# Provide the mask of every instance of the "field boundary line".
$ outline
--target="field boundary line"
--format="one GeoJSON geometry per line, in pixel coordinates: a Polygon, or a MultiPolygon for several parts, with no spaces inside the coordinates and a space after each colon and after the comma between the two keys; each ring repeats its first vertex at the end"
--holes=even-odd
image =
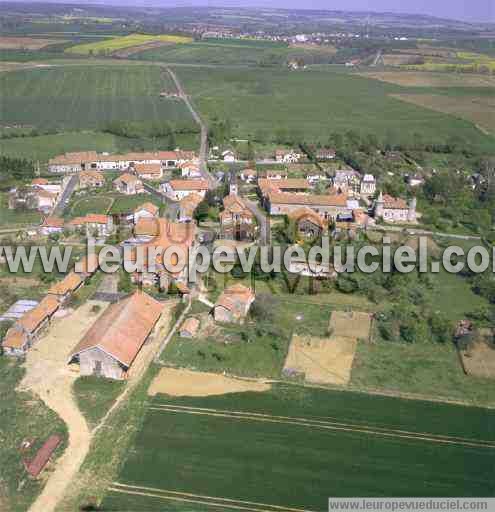
{"type": "MultiPolygon", "coordinates": [[[[243,500],[209,496],[183,492],[179,491],[175,491],[143,486],[138,486],[126,484],[122,484],[118,482],[114,482],[112,485],[111,490],[120,490],[126,492],[129,490],[138,490],[149,491],[166,494],[177,495],[178,498],[182,498],[185,502],[189,498],[205,499],[203,502],[197,501],[196,502],[208,505],[223,506],[238,508],[242,508],[242,505],[248,505],[258,507],[267,507],[271,510],[257,508],[253,509],[246,508],[246,510],[251,510],[259,512],[274,512],[273,508],[282,512],[314,512],[310,510],[281,506],[243,500]],[[214,502],[216,501],[224,502],[224,504],[214,502]],[[119,489],[122,487],[127,489],[119,489]]],[[[169,497],[163,496],[166,500],[169,497]]]]}
{"type": "Polygon", "coordinates": [[[462,439],[446,439],[435,437],[435,434],[409,433],[403,432],[373,430],[365,425],[359,425],[317,422],[312,420],[286,417],[272,417],[268,415],[257,416],[256,413],[236,413],[229,411],[205,411],[198,409],[185,409],[164,406],[150,406],[148,410],[154,410],[164,412],[171,412],[196,415],[201,415],[233,419],[246,420],[274,423],[293,425],[339,431],[359,433],[401,439],[410,439],[420,441],[424,441],[441,444],[479,448],[495,448],[495,443],[483,441],[478,442],[470,440],[466,441],[462,439]]]}

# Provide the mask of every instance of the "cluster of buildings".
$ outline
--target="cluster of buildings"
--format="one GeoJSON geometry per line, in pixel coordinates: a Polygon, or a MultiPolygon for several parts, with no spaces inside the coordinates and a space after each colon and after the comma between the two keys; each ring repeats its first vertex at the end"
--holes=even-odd
{"type": "Polygon", "coordinates": [[[79,263],[80,267],[78,272],[73,271],[66,275],[62,280],[55,283],[48,291],[47,295],[35,306],[24,313],[7,332],[2,342],[2,348],[5,354],[15,356],[23,356],[36,341],[45,330],[56,313],[69,299],[98,269],[98,259],[95,255],[93,258],[85,258],[79,263]]]}
{"type": "Polygon", "coordinates": [[[13,188],[9,191],[8,202],[9,209],[18,209],[37,210],[43,213],[48,213],[55,207],[62,189],[62,184],[50,182],[43,178],[36,178],[27,186],[13,188]]]}
{"type": "Polygon", "coordinates": [[[176,168],[181,164],[196,158],[194,152],[178,150],[176,151],[134,152],[122,154],[96,153],[96,151],[74,152],[59,155],[49,160],[48,165],[49,172],[58,174],[77,173],[82,171],[97,170],[109,170],[124,171],[133,168],[144,174],[155,174],[159,166],[162,170],[166,168],[176,168]]]}

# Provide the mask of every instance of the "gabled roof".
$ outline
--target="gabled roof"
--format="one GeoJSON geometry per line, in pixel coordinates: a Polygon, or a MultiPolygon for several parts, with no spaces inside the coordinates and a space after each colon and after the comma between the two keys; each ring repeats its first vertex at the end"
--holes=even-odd
{"type": "Polygon", "coordinates": [[[160,228],[160,224],[158,222],[156,218],[152,218],[140,217],[135,225],[134,230],[134,234],[137,236],[157,236],[159,232],[160,228]]]}
{"type": "Polygon", "coordinates": [[[36,307],[29,311],[24,315],[21,318],[17,323],[21,328],[30,333],[34,332],[39,325],[48,317],[52,315],[59,307],[59,303],[54,297],[46,296],[41,301],[36,307]]]}
{"type": "Polygon", "coordinates": [[[384,208],[387,209],[408,209],[408,206],[405,200],[401,198],[397,198],[384,193],[383,198],[384,208]]]}
{"type": "Polygon", "coordinates": [[[80,353],[93,348],[98,348],[127,367],[131,365],[162,313],[163,305],[145,293],[138,291],[117,303],[110,305],[105,311],[95,322],[89,330],[72,351],[69,360],[80,353]]]}
{"type": "Polygon", "coordinates": [[[134,169],[138,175],[150,175],[161,176],[163,172],[162,168],[160,163],[144,163],[142,164],[135,164],[134,169]]]}
{"type": "Polygon", "coordinates": [[[23,330],[13,326],[7,332],[2,342],[2,346],[5,348],[17,349],[21,349],[25,346],[28,341],[28,338],[26,334],[23,330]]]}
{"type": "Polygon", "coordinates": [[[312,195],[276,192],[271,192],[269,195],[270,204],[290,204],[312,206],[326,206],[347,207],[347,199],[345,194],[327,195],[312,195]]]}
{"type": "Polygon", "coordinates": [[[44,219],[42,225],[41,223],[41,227],[60,228],[64,228],[64,219],[57,217],[53,217],[49,216],[44,219]]]}
{"type": "Polygon", "coordinates": [[[208,184],[206,180],[198,179],[193,179],[191,180],[170,180],[169,183],[172,189],[177,191],[180,190],[184,191],[193,190],[208,190],[208,184]]]}
{"type": "Polygon", "coordinates": [[[139,181],[137,177],[133,175],[128,173],[124,173],[113,181],[114,184],[121,182],[128,184],[135,183],[139,181]]]}
{"type": "Polygon", "coordinates": [[[308,220],[314,224],[324,229],[327,224],[324,219],[313,210],[305,206],[292,211],[288,216],[292,221],[299,222],[306,220],[308,220]]]}
{"type": "Polygon", "coordinates": [[[83,152],[71,152],[59,155],[49,160],[49,165],[71,165],[84,163],[89,162],[94,162],[98,160],[98,154],[94,151],[87,151],[83,152]]]}
{"type": "Polygon", "coordinates": [[[52,285],[48,291],[49,294],[56,295],[64,295],[75,290],[79,287],[83,280],[81,276],[74,272],[70,272],[64,279],[52,285]]]}
{"type": "Polygon", "coordinates": [[[34,178],[31,183],[33,186],[36,185],[48,185],[49,183],[47,179],[41,178],[34,178]]]}
{"type": "Polygon", "coordinates": [[[134,213],[136,213],[142,210],[144,210],[148,212],[154,216],[159,212],[159,207],[150,202],[146,202],[134,209],[134,213]]]}
{"type": "Polygon", "coordinates": [[[101,214],[88,214],[83,217],[77,217],[73,219],[69,222],[70,225],[74,225],[99,224],[107,224],[109,220],[109,216],[101,214]]]}
{"type": "Polygon", "coordinates": [[[219,297],[216,303],[215,302],[215,307],[221,306],[229,310],[233,310],[236,303],[246,305],[246,306],[254,300],[255,296],[253,292],[248,288],[241,284],[235,284],[225,289],[219,297]]]}

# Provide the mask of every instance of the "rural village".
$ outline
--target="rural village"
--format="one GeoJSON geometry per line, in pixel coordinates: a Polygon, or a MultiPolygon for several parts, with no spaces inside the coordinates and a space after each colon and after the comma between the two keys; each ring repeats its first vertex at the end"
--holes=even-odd
{"type": "Polygon", "coordinates": [[[491,270],[451,272],[440,266],[444,252],[454,245],[465,254],[479,246],[491,252],[495,246],[495,153],[493,95],[495,69],[491,25],[387,13],[373,15],[245,8],[139,8],[49,5],[18,7],[0,6],[0,399],[0,511],[26,512],[247,510],[253,512],[319,512],[327,509],[329,496],[493,496],[495,385],[495,280],[491,270]],[[418,258],[425,243],[430,272],[400,270],[394,260],[389,270],[347,272],[330,263],[314,269],[311,250],[328,242],[330,255],[371,246],[379,257],[405,249],[418,258]],[[35,248],[70,251],[68,270],[44,270],[39,256],[31,268],[12,270],[12,251],[35,248]],[[279,272],[263,270],[261,248],[272,258],[277,251],[304,253],[279,272]],[[191,277],[189,264],[206,251],[214,264],[191,277]],[[217,271],[216,249],[227,248],[235,254],[226,271],[217,271]],[[154,256],[127,273],[122,263],[137,264],[140,251],[154,256]],[[106,272],[104,263],[112,263],[111,247],[121,258],[116,272],[106,272]],[[179,262],[178,249],[185,254],[185,266],[171,271],[179,262]],[[252,248],[258,250],[245,271],[252,248]]]}

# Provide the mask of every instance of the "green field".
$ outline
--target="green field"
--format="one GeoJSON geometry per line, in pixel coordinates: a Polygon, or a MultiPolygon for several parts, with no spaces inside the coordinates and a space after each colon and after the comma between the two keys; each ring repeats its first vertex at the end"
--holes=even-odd
{"type": "Polygon", "coordinates": [[[328,496],[491,496],[495,490],[491,475],[495,458],[495,434],[492,411],[448,405],[304,388],[297,386],[276,386],[270,392],[233,394],[198,398],[177,398],[158,396],[151,400],[144,424],[134,443],[116,483],[111,486],[102,507],[112,510],[235,510],[237,506],[248,506],[250,510],[301,510],[326,511],[328,496]]]}
{"type": "Polygon", "coordinates": [[[133,57],[140,60],[145,60],[193,64],[212,64],[222,66],[282,66],[292,59],[303,59],[307,64],[328,63],[333,54],[331,50],[309,50],[298,48],[293,48],[280,44],[260,44],[264,41],[214,40],[206,40],[201,42],[172,46],[164,46],[143,51],[133,57]]]}
{"type": "Polygon", "coordinates": [[[66,426],[62,420],[38,398],[30,393],[15,391],[25,372],[20,363],[4,357],[0,357],[0,409],[2,413],[0,421],[0,458],[2,462],[0,466],[0,511],[25,512],[43,488],[44,481],[43,476],[39,479],[28,478],[22,461],[33,457],[44,442],[51,434],[58,434],[62,436],[64,442],[57,449],[51,460],[55,460],[62,454],[66,444],[67,435],[66,426]],[[20,451],[21,443],[28,439],[34,440],[34,444],[25,452],[20,451]]]}
{"type": "Polygon", "coordinates": [[[280,70],[243,70],[197,69],[178,67],[176,71],[197,106],[206,119],[229,119],[232,125],[232,135],[241,138],[254,137],[258,140],[273,140],[274,136],[282,138],[288,134],[307,141],[327,141],[330,132],[353,130],[363,134],[373,134],[380,139],[407,143],[414,134],[418,133],[431,142],[443,143],[451,137],[459,137],[481,151],[494,151],[495,139],[482,133],[469,122],[392,98],[391,94],[409,93],[410,89],[336,71],[310,71],[292,72],[280,70]]]}
{"type": "Polygon", "coordinates": [[[161,91],[170,87],[170,76],[158,67],[123,65],[110,67],[94,66],[70,66],[62,68],[26,70],[0,74],[0,89],[2,93],[2,108],[0,112],[0,124],[15,124],[32,125],[43,128],[73,129],[78,128],[95,128],[111,121],[166,121],[170,122],[190,120],[190,115],[183,103],[159,97],[161,91]]]}
{"type": "Polygon", "coordinates": [[[8,207],[8,193],[0,192],[0,227],[6,228],[11,227],[25,226],[32,224],[39,224],[41,221],[41,214],[34,210],[10,210],[8,207]]]}

